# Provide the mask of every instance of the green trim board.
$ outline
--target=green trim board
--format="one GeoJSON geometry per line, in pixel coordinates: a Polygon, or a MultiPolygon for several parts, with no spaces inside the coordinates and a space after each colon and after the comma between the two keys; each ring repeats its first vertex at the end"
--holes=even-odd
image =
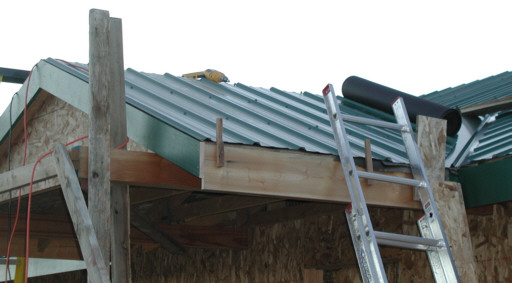
{"type": "MultiPolygon", "coordinates": [[[[135,141],[159,155],[181,167],[195,176],[199,176],[199,141],[159,120],[146,113],[127,104],[127,118],[128,136],[135,141]]],[[[32,74],[28,94],[28,104],[30,104],[42,89],[71,105],[88,114],[89,105],[88,82],[83,80],[56,67],[42,59],[37,65],[32,74]]],[[[12,120],[14,125],[22,116],[24,107],[24,102],[27,83],[26,81],[13,99],[12,110],[12,120]]],[[[8,135],[10,126],[9,121],[9,111],[5,111],[0,117],[0,133],[2,143],[8,135]]]]}
{"type": "Polygon", "coordinates": [[[466,207],[468,208],[486,205],[512,200],[512,156],[503,159],[482,163],[475,165],[460,168],[458,178],[461,183],[466,207]]]}

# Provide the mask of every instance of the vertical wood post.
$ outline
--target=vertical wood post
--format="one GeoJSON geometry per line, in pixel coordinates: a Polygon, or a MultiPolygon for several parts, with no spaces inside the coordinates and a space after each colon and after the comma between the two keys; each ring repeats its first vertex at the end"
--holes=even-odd
{"type": "Polygon", "coordinates": [[[223,119],[221,118],[217,118],[216,121],[216,166],[219,167],[223,167],[224,165],[224,153],[223,132],[223,119]]]}
{"type": "MultiPolygon", "coordinates": [[[[371,140],[367,138],[366,140],[365,138],[365,157],[366,171],[369,172],[373,172],[373,160],[371,148],[371,140]]],[[[366,181],[368,185],[372,185],[374,180],[366,179],[366,181]]]]}
{"type": "MultiPolygon", "coordinates": [[[[110,18],[110,33],[109,42],[110,77],[109,92],[110,108],[110,132],[111,150],[125,142],[127,138],[125,88],[123,53],[122,28],[122,19],[110,18]]],[[[130,217],[129,194],[128,186],[118,183],[111,183],[111,210],[112,222],[111,239],[112,253],[111,257],[112,265],[112,282],[117,283],[122,283],[131,282],[130,241],[130,217]]]]}
{"type": "Polygon", "coordinates": [[[432,188],[434,198],[437,204],[442,222],[452,253],[453,258],[458,271],[461,282],[477,282],[475,270],[475,261],[470,236],[466,213],[463,201],[463,197],[458,191],[448,189],[445,185],[446,128],[446,121],[444,120],[422,116],[418,116],[417,120],[418,134],[418,144],[425,167],[429,182],[432,188]]]}
{"type": "MultiPolygon", "coordinates": [[[[110,266],[110,243],[111,239],[110,234],[111,221],[110,210],[110,147],[109,134],[110,128],[108,91],[109,91],[110,76],[109,43],[109,12],[95,9],[91,9],[89,15],[89,99],[90,103],[89,116],[89,151],[88,174],[88,196],[89,212],[103,257],[105,266],[110,266]]],[[[91,282],[90,276],[88,281],[91,282]]]]}

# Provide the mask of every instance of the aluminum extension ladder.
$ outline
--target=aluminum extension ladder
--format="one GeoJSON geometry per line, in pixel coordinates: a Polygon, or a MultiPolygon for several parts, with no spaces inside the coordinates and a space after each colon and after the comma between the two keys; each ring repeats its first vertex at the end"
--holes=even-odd
{"type": "Polygon", "coordinates": [[[402,98],[399,98],[392,104],[397,123],[393,123],[347,115],[342,115],[332,85],[328,84],[323,90],[324,98],[333,131],[336,144],[351,200],[351,204],[346,208],[345,212],[362,277],[364,283],[375,282],[387,282],[387,279],[378,247],[378,244],[410,249],[422,250],[426,251],[434,277],[437,282],[460,282],[446,237],[442,226],[437,207],[434,199],[414,136],[404,103],[402,98]],[[417,221],[421,237],[383,232],[374,231],[371,222],[359,178],[396,183],[416,187],[425,214],[417,221]],[[365,124],[373,126],[393,129],[401,132],[414,179],[402,178],[357,170],[350,148],[348,137],[345,130],[344,121],[365,124]]]}

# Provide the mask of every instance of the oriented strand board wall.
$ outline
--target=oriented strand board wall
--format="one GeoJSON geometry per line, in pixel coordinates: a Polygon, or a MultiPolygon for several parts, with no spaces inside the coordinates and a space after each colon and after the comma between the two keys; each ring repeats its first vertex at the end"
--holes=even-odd
{"type": "Polygon", "coordinates": [[[474,215],[468,215],[468,219],[471,232],[472,243],[477,265],[478,282],[512,282],[512,202],[505,203],[494,205],[492,214],[484,216],[474,215]]]}
{"type": "MultiPolygon", "coordinates": [[[[304,282],[304,272],[306,268],[313,269],[332,270],[333,276],[333,282],[356,282],[360,279],[359,270],[356,265],[354,253],[350,240],[343,211],[319,217],[313,217],[265,226],[250,227],[251,240],[250,247],[246,250],[221,250],[189,249],[185,256],[172,256],[159,249],[145,253],[141,249],[137,249],[132,256],[133,278],[135,282],[244,282],[253,283],[304,282]]],[[[372,210],[379,225],[401,229],[400,220],[401,210],[372,210]]],[[[399,258],[400,254],[389,250],[383,252],[388,262],[399,258]]]]}
{"type": "MultiPolygon", "coordinates": [[[[27,126],[28,139],[26,164],[33,163],[43,154],[55,148],[56,142],[66,143],[80,137],[84,136],[88,134],[88,128],[87,123],[88,119],[87,115],[64,102],[47,93],[41,92],[33,103],[33,106],[29,107],[27,126]]],[[[24,143],[23,132],[23,118],[21,118],[13,131],[13,137],[11,153],[11,169],[22,166],[23,160],[24,143]]],[[[7,170],[7,151],[5,150],[1,159],[0,168],[2,172],[7,170]]],[[[73,144],[77,146],[88,142],[86,140],[73,144]]],[[[2,149],[7,149],[5,141],[2,145],[2,149]]]]}
{"type": "MultiPolygon", "coordinates": [[[[66,143],[78,138],[88,135],[88,115],[63,101],[43,91],[42,91],[33,103],[29,108],[27,126],[28,139],[26,164],[30,164],[34,162],[43,154],[54,149],[57,143],[66,143]]],[[[11,169],[22,166],[23,160],[24,143],[23,132],[23,119],[22,117],[13,130],[13,136],[11,152],[11,169]]],[[[7,139],[1,144],[1,149],[6,151],[2,153],[0,161],[0,172],[7,171],[7,139]]],[[[130,139],[128,146],[128,150],[149,151],[130,139]]],[[[72,146],[88,145],[88,140],[86,139],[73,144],[72,146]]]]}

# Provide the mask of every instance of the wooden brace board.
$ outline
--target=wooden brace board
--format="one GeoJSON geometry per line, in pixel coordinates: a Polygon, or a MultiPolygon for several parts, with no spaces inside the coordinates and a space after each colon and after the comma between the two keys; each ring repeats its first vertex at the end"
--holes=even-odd
{"type": "MultiPolygon", "coordinates": [[[[200,176],[202,180],[202,190],[209,191],[246,194],[321,201],[349,203],[350,198],[340,163],[335,156],[287,150],[227,144],[224,145],[224,154],[225,162],[224,167],[216,167],[216,143],[201,142],[200,176]]],[[[375,181],[370,187],[366,182],[361,182],[368,205],[418,209],[422,209],[420,202],[413,200],[412,187],[375,181]]],[[[410,174],[398,172],[377,172],[394,176],[410,178],[410,174]]]]}

